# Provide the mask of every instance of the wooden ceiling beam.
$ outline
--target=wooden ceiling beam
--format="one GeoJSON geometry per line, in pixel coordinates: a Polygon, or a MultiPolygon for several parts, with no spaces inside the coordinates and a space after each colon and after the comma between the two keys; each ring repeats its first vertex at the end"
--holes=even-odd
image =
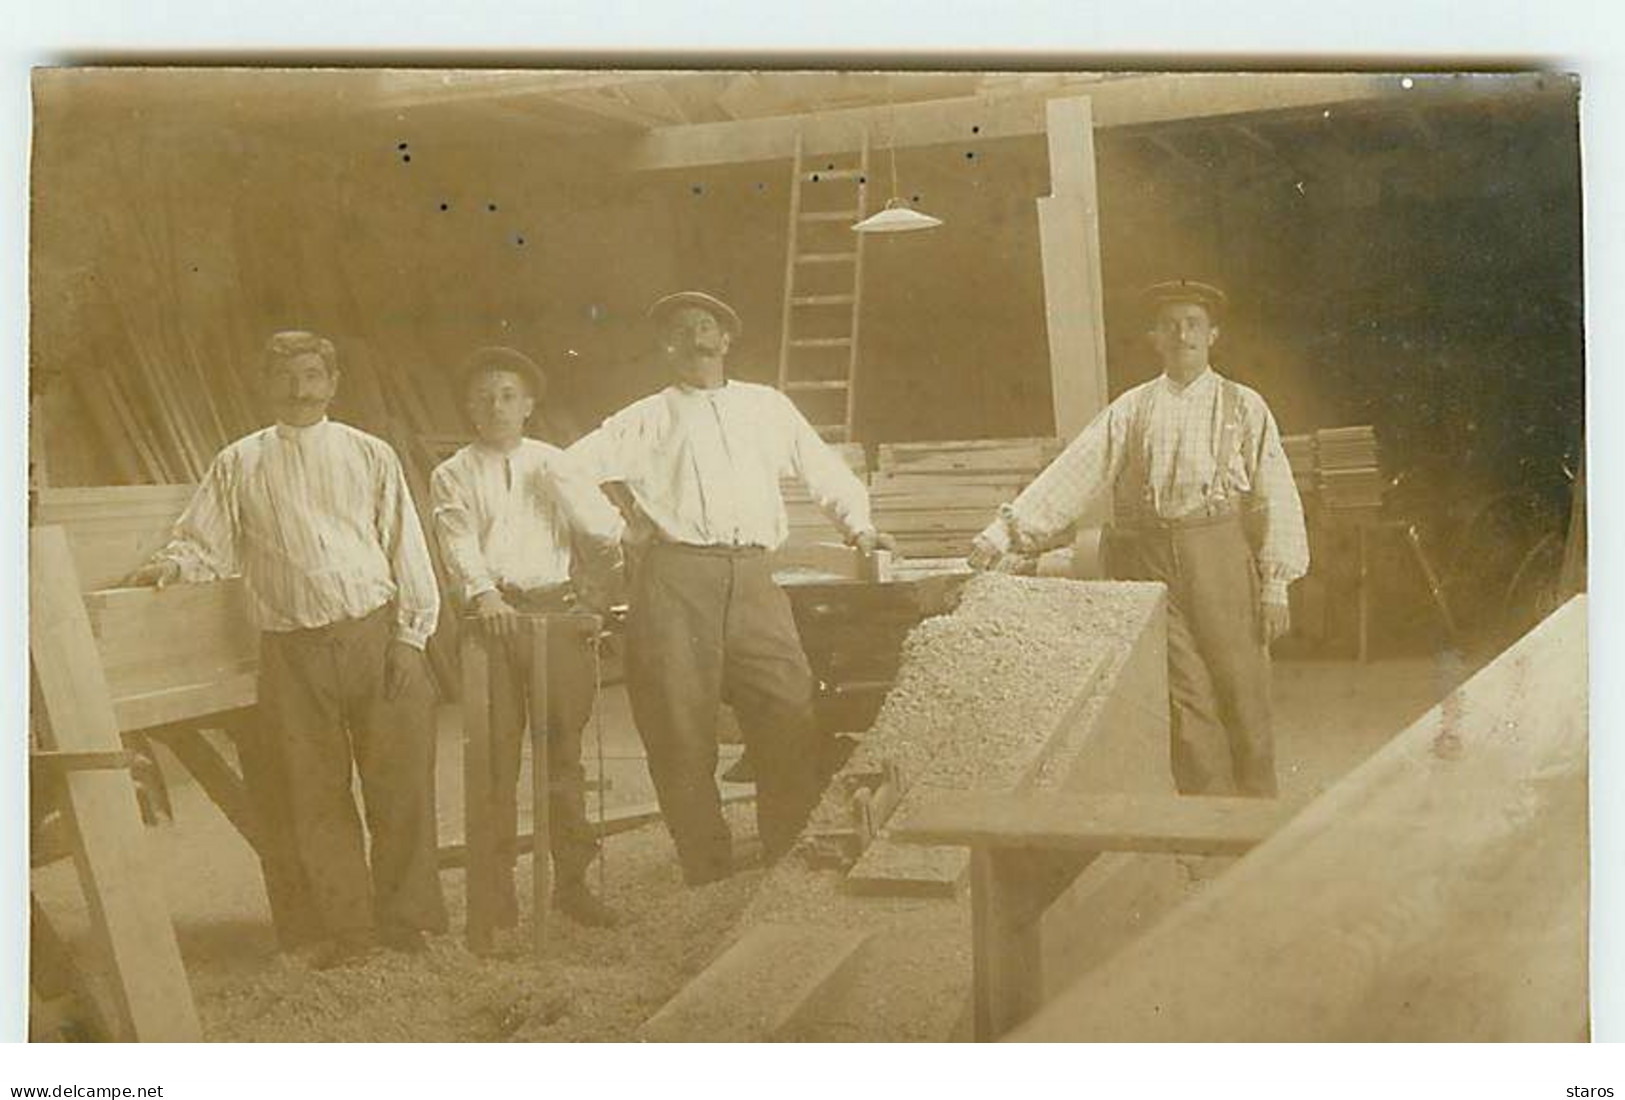
{"type": "Polygon", "coordinates": [[[629,148],[625,168],[631,171],[657,171],[790,158],[796,133],[803,135],[804,152],[815,155],[855,150],[867,128],[882,144],[892,139],[901,148],[1044,134],[1046,103],[1052,98],[1089,94],[1097,128],[1123,127],[1319,108],[1408,97],[1413,103],[1447,101],[1477,96],[1547,90],[1539,74],[1509,74],[1462,80],[1434,79],[1402,92],[1396,76],[1385,74],[1190,74],[1059,80],[1035,93],[969,96],[758,119],[653,129],[629,148]]]}

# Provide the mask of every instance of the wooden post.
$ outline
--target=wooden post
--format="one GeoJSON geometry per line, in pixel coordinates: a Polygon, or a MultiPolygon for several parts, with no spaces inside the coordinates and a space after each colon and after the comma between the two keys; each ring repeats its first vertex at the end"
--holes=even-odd
{"type": "Polygon", "coordinates": [[[1046,109],[1052,195],[1037,198],[1056,436],[1064,442],[1073,438],[1108,402],[1092,104],[1088,97],[1049,100],[1046,109]]]}
{"type": "Polygon", "coordinates": [[[465,941],[471,953],[486,954],[493,949],[498,865],[491,798],[492,776],[491,765],[489,640],[478,629],[463,629],[462,633],[464,818],[467,861],[465,872],[466,914],[465,941]]]}
{"type": "MultiPolygon", "coordinates": [[[[128,1041],[198,1041],[201,1031],[170,918],[150,861],[131,776],[125,769],[70,770],[65,779],[76,864],[91,913],[98,946],[111,964],[120,1039],[128,1041]]],[[[74,572],[65,531],[59,527],[36,527],[30,531],[30,651],[54,743],[47,748],[72,752],[120,751],[122,747],[109,689],[74,572]]]]}
{"type": "Polygon", "coordinates": [[[551,838],[549,804],[550,774],[548,748],[548,660],[550,616],[541,615],[532,619],[533,641],[528,708],[532,750],[532,827],[534,840],[532,856],[533,881],[532,902],[532,948],[538,957],[543,954],[546,944],[547,917],[551,882],[551,838]]]}
{"type": "Polygon", "coordinates": [[[996,848],[976,847],[971,853],[971,901],[972,905],[974,1037],[980,1042],[993,1041],[1036,1010],[1041,957],[1038,922],[1020,920],[1019,887],[1009,863],[996,848]]]}

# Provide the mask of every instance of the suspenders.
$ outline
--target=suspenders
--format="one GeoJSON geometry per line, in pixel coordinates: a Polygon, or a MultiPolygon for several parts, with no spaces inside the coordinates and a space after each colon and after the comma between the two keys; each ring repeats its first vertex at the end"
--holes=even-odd
{"type": "Polygon", "coordinates": [[[1230,379],[1220,377],[1220,409],[1221,423],[1215,451],[1216,470],[1214,480],[1209,486],[1208,501],[1210,514],[1229,502],[1234,488],[1230,484],[1231,459],[1237,447],[1241,430],[1242,402],[1239,386],[1230,379]]]}
{"type": "MultiPolygon", "coordinates": [[[[1220,423],[1214,453],[1216,470],[1213,481],[1207,488],[1207,511],[1211,516],[1241,502],[1234,500],[1237,492],[1232,482],[1231,465],[1242,443],[1244,405],[1239,384],[1221,376],[1219,380],[1220,423]]],[[[1151,443],[1148,425],[1150,399],[1147,394],[1135,407],[1129,434],[1129,467],[1124,474],[1138,482],[1138,505],[1144,517],[1154,522],[1156,518],[1155,500],[1150,480],[1151,458],[1151,443]]]]}

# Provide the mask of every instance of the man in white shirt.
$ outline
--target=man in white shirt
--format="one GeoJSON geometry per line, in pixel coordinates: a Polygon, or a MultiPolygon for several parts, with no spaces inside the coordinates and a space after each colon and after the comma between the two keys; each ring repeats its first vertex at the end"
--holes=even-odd
{"type": "Polygon", "coordinates": [[[301,877],[328,944],[315,961],[323,967],[364,957],[376,939],[397,950],[421,952],[424,932],[445,931],[446,917],[438,875],[433,779],[435,693],[423,650],[438,621],[439,595],[424,536],[398,457],[385,442],[325,416],[340,380],[334,345],[316,334],[295,331],[275,333],[264,352],[260,383],[277,422],[227,446],[214,460],[164,548],[130,578],[132,585],[204,581],[242,574],[262,633],[256,730],[240,744],[245,779],[263,830],[291,836],[301,877]],[[350,784],[359,772],[371,843],[370,860],[350,784]]]}
{"type": "Polygon", "coordinates": [[[1144,295],[1153,320],[1149,335],[1164,374],[1119,396],[974,542],[971,564],[985,569],[1009,560],[1005,555],[1041,549],[1109,493],[1114,503],[1114,525],[1105,544],[1108,567],[1115,578],[1162,581],[1168,588],[1168,648],[1173,774],[1180,792],[1274,797],[1277,788],[1270,700],[1269,643],[1289,629],[1287,586],[1308,570],[1308,550],[1302,508],[1274,419],[1260,395],[1214,372],[1208,363],[1225,297],[1216,287],[1192,279],[1151,286],[1144,295]]]}
{"type": "Polygon", "coordinates": [[[765,856],[771,861],[789,850],[820,793],[823,778],[812,713],[812,678],[785,595],[773,581],[767,555],[787,538],[788,524],[779,485],[780,477],[799,476],[822,509],[856,546],[868,552],[891,542],[872,527],[866,489],[784,394],[770,387],[727,380],[723,361],[742,326],[732,307],[709,295],[690,291],[664,297],[649,310],[675,383],[612,416],[570,451],[598,482],[623,484],[650,539],[633,572],[627,656],[629,693],[664,817],[674,839],[686,881],[695,886],[725,877],[732,872],[731,842],[714,777],[718,759],[716,728],[720,700],[725,692],[739,719],[756,772],[758,823],[765,856]]]}
{"type": "Polygon", "coordinates": [[[562,450],[524,435],[545,393],[545,375],[527,356],[507,348],[485,348],[473,354],[463,368],[461,393],[478,438],[435,469],[431,487],[435,530],[460,602],[477,626],[502,646],[490,664],[493,809],[506,869],[497,923],[510,927],[518,920],[513,880],[517,815],[516,791],[525,729],[534,635],[520,615],[550,614],[547,680],[550,842],[556,870],[553,905],[580,923],[604,928],[618,923],[616,914],[589,891],[585,874],[599,847],[586,815],[581,736],[594,707],[597,618],[567,614],[580,604],[572,585],[573,544],[581,549],[581,569],[600,573],[612,567],[623,524],[615,508],[562,450]]]}

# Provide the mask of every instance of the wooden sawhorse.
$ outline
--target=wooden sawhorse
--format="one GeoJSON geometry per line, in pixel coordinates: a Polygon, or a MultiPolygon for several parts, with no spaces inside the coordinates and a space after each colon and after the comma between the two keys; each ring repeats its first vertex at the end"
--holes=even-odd
{"type": "MultiPolygon", "coordinates": [[[[465,938],[469,951],[484,955],[493,951],[502,860],[492,802],[494,745],[490,706],[492,649],[504,640],[490,638],[465,618],[461,635],[466,912],[465,938]]],[[[586,634],[595,645],[602,622],[595,614],[565,613],[521,615],[523,629],[531,633],[533,647],[526,692],[532,775],[532,950],[539,956],[545,951],[551,872],[549,797],[551,782],[546,721],[549,693],[547,669],[549,649],[586,634]]]]}
{"type": "Polygon", "coordinates": [[[928,799],[891,828],[891,839],[924,844],[968,846],[971,850],[971,881],[974,1037],[979,1041],[996,1040],[1036,1012],[1043,1003],[1040,921],[1045,911],[1096,857],[1113,852],[1222,856],[1243,855],[1279,828],[1298,808],[1263,799],[1161,795],[1088,795],[1021,792],[982,793],[946,792],[928,799]]]}

